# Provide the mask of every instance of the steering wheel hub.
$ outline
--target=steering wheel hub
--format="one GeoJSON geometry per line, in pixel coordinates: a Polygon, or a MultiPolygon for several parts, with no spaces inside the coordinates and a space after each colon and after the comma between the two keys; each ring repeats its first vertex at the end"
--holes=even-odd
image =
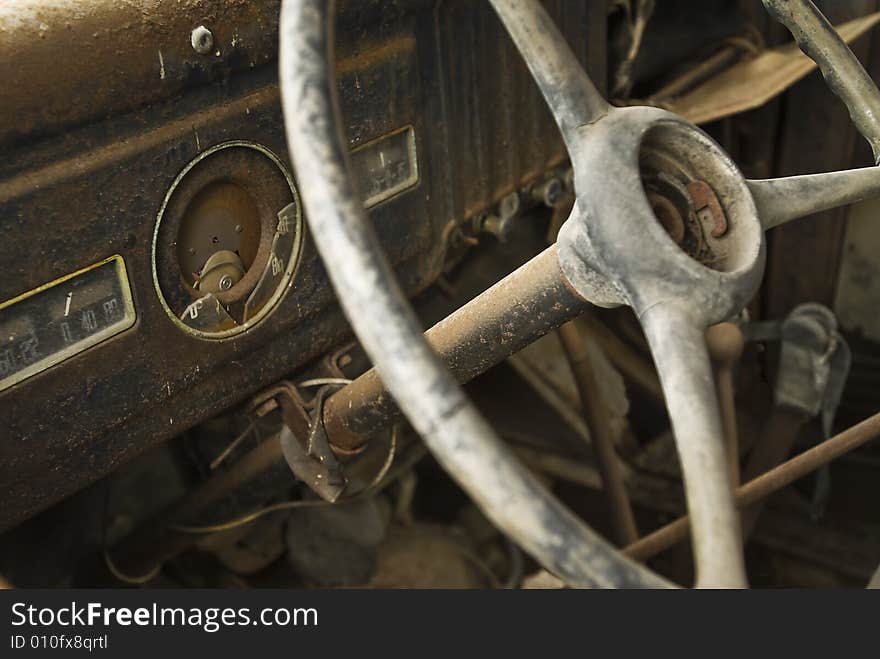
{"type": "Polygon", "coordinates": [[[572,285],[585,299],[603,301],[606,306],[629,304],[639,313],[654,305],[681,299],[704,313],[703,322],[717,323],[740,310],[756,290],[763,272],[765,257],[763,230],[745,180],[733,162],[713,140],[701,130],[673,114],[653,107],[613,109],[595,124],[584,127],[575,143],[569,145],[575,172],[575,186],[578,191],[576,207],[557,238],[561,267],[572,285]]]}

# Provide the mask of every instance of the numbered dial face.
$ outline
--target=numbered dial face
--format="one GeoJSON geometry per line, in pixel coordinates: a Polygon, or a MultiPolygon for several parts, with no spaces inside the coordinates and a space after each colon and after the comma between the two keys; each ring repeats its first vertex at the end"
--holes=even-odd
{"type": "Polygon", "coordinates": [[[166,312],[181,329],[200,338],[223,339],[245,331],[267,315],[285,292],[298,262],[302,239],[302,217],[297,192],[291,176],[278,158],[266,148],[251,142],[236,141],[220,144],[203,152],[183,170],[170,188],[158,217],[153,246],[153,271],[156,288],[166,312]]]}
{"type": "Polygon", "coordinates": [[[105,261],[57,280],[0,305],[0,390],[11,386],[89,348],[130,327],[136,319],[123,259],[118,255],[105,261]]]}

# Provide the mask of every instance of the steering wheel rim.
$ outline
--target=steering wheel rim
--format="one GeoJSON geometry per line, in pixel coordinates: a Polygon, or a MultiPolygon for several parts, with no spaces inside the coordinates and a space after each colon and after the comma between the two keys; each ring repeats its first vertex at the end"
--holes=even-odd
{"type": "MultiPolygon", "coordinates": [[[[746,181],[720,148],[700,130],[674,115],[656,109],[615,109],[602,99],[539,2],[532,0],[490,0],[529,66],[556,119],[574,164],[577,203],[558,240],[561,275],[583,298],[601,306],[632,305],[642,322],[658,367],[682,463],[693,532],[698,586],[735,587],[746,586],[741,540],[704,336],[706,327],[737,312],[757,289],[765,265],[763,230],[795,217],[785,216],[783,197],[795,185],[811,212],[880,193],[880,178],[857,171],[766,181],[746,181]],[[678,167],[704,149],[708,154],[700,164],[715,173],[710,186],[724,201],[730,241],[723,251],[726,263],[706,263],[682,250],[660,226],[644,195],[630,194],[634,179],[641,188],[643,148],[653,131],[671,128],[680,132],[679,154],[664,154],[678,167]],[[604,158],[616,159],[625,177],[590,197],[604,158]],[[621,248],[629,232],[642,230],[647,237],[639,249],[621,248]],[[616,126],[615,136],[629,135],[629,148],[620,149],[620,140],[609,140],[600,126],[616,126]],[[654,279],[669,268],[671,282],[654,279]],[[826,194],[831,182],[836,193],[826,194]]],[[[287,0],[282,4],[280,63],[282,101],[289,152],[302,189],[308,224],[343,309],[390,392],[438,461],[494,522],[546,568],[574,587],[666,587],[669,582],[628,559],[565,508],[521,465],[474,408],[425,342],[420,328],[383,255],[352,185],[346,149],[341,134],[332,61],[334,3],[321,0],[287,0]]]]}

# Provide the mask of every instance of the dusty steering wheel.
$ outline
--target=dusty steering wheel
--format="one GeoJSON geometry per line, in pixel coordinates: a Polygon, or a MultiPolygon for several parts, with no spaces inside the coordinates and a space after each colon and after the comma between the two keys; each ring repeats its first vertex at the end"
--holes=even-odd
{"type": "MultiPolygon", "coordinates": [[[[562,132],[574,170],[576,204],[554,247],[559,279],[584,299],[601,306],[631,305],[641,322],[658,368],[682,465],[690,515],[698,586],[746,587],[741,537],[724,450],[718,408],[704,336],[706,328],[738,313],[757,290],[765,265],[765,230],[789,220],[880,193],[880,170],[874,168],[766,181],[746,181],[724,151],[704,133],[678,116],[652,107],[614,108],[601,97],[538,0],[490,0],[525,59],[562,132]],[[697,222],[682,227],[666,202],[693,193],[694,183],[709,199],[697,222]]],[[[351,182],[332,74],[332,3],[325,0],[285,0],[282,11],[280,60],[282,99],[288,143],[311,231],[346,315],[389,390],[439,462],[498,526],[551,571],[572,586],[660,587],[670,584],[609,545],[556,500],[514,457],[466,398],[427,343],[382,253],[351,182]]],[[[816,60],[835,92],[847,103],[857,126],[875,147],[880,143],[880,93],[846,46],[809,1],[763,0],[770,11],[790,28],[805,51],[816,60]]]]}

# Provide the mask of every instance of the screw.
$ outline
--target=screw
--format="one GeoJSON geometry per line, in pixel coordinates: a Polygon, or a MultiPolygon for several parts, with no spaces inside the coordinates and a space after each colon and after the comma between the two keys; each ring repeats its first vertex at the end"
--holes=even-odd
{"type": "Polygon", "coordinates": [[[234,228],[235,232],[237,233],[241,233],[243,230],[243,228],[241,224],[236,224],[234,228]]]}
{"type": "Polygon", "coordinates": [[[200,54],[205,55],[210,53],[214,43],[213,33],[206,27],[203,24],[193,29],[191,36],[191,44],[194,50],[200,54]]]}
{"type": "Polygon", "coordinates": [[[224,275],[219,282],[219,288],[224,291],[229,290],[233,285],[233,278],[229,275],[224,275]]]}

